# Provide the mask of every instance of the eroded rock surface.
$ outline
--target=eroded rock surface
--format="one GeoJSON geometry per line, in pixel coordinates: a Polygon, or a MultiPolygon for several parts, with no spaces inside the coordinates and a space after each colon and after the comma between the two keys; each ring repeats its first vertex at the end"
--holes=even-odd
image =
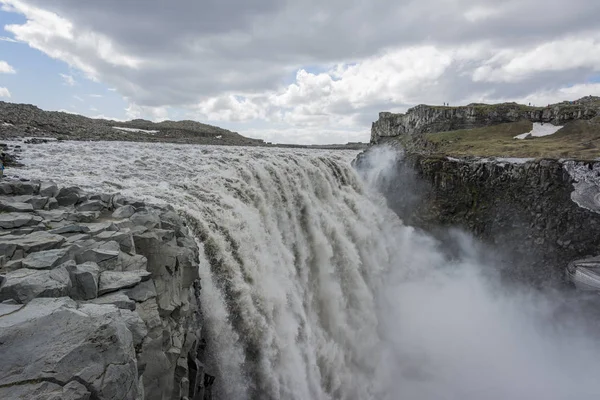
{"type": "Polygon", "coordinates": [[[170,207],[156,207],[115,195],[89,195],[77,188],[59,188],[51,182],[2,181],[0,222],[0,399],[64,399],[79,400],[202,399],[211,395],[203,382],[211,382],[197,358],[201,335],[199,304],[198,247],[177,213],[170,207]]]}

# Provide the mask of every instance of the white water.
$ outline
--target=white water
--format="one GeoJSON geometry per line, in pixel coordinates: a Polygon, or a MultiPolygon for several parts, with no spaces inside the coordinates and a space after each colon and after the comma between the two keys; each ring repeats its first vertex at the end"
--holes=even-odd
{"type": "MultiPolygon", "coordinates": [[[[448,258],[434,239],[402,224],[369,185],[364,183],[348,164],[357,152],[212,147],[109,142],[76,143],[66,142],[25,147],[21,177],[41,178],[100,191],[117,191],[146,200],[171,203],[189,217],[198,234],[206,235],[205,248],[211,257],[201,257],[202,303],[208,348],[211,352],[209,370],[217,375],[217,399],[468,399],[595,399],[600,393],[600,349],[597,339],[589,336],[578,316],[558,317],[562,303],[530,291],[503,288],[493,280],[492,265],[483,265],[477,246],[465,235],[455,234],[460,257],[448,258]]],[[[375,183],[388,173],[395,157],[387,151],[375,155],[363,179],[375,183]]]]}

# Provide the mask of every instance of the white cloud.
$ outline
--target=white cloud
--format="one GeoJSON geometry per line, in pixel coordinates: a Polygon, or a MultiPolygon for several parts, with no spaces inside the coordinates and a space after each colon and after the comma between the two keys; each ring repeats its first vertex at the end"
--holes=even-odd
{"type": "Polygon", "coordinates": [[[74,78],[70,75],[69,75],[61,73],[59,75],[61,76],[64,82],[67,86],[75,86],[76,84],[76,82],[74,78]]]}
{"type": "Polygon", "coordinates": [[[147,1],[142,8],[137,2],[117,0],[81,2],[74,8],[71,0],[0,0],[4,8],[25,15],[26,21],[5,27],[15,39],[69,64],[75,70],[121,94],[129,105],[126,111],[128,118],[165,119],[174,111],[187,112],[193,119],[231,122],[247,132],[250,126],[276,126],[283,136],[316,142],[342,139],[346,133],[365,135],[380,110],[400,111],[419,103],[461,103],[577,95],[570,88],[597,90],[585,81],[600,72],[600,28],[597,23],[600,7],[598,0],[545,1],[539,0],[380,0],[349,2],[342,0],[304,0],[300,2],[271,0],[179,1],[167,12],[160,1],[147,1]]]}
{"type": "Polygon", "coordinates": [[[86,101],[84,99],[77,95],[73,95],[73,98],[81,102],[82,102],[86,101]]]}
{"type": "Polygon", "coordinates": [[[502,82],[511,82],[522,81],[535,74],[543,72],[550,72],[571,70],[582,68],[600,72],[600,40],[599,35],[595,37],[574,37],[543,43],[537,46],[519,51],[505,49],[498,55],[489,60],[487,64],[483,65],[474,70],[473,79],[477,81],[502,82]]]}
{"type": "Polygon", "coordinates": [[[0,61],[0,73],[8,73],[13,74],[16,72],[12,66],[5,61],[0,61]]]}
{"type": "Polygon", "coordinates": [[[18,41],[12,38],[8,37],[0,37],[0,41],[10,42],[14,43],[18,43],[18,41]]]}
{"type": "Polygon", "coordinates": [[[87,96],[94,98],[101,98],[104,96],[100,94],[90,94],[87,96]]]}
{"type": "Polygon", "coordinates": [[[0,87],[0,97],[5,97],[9,98],[11,97],[11,93],[10,92],[7,88],[4,87],[0,87]]]}

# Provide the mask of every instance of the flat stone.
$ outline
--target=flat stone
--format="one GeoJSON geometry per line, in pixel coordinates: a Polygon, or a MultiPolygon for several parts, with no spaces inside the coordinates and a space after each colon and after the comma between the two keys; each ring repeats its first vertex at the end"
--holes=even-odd
{"type": "Polygon", "coordinates": [[[7,229],[13,229],[22,227],[27,226],[36,225],[43,221],[41,217],[30,214],[11,212],[7,213],[0,213],[0,228],[7,229]]]}
{"type": "Polygon", "coordinates": [[[118,208],[113,212],[112,217],[115,218],[120,219],[129,218],[133,215],[134,215],[136,211],[134,207],[130,205],[126,205],[118,208]]]}
{"type": "Polygon", "coordinates": [[[21,236],[4,236],[0,238],[0,254],[5,253],[4,248],[13,246],[17,249],[21,249],[26,253],[36,252],[58,248],[65,242],[65,238],[63,236],[51,234],[43,231],[21,236]]]}
{"type": "Polygon", "coordinates": [[[82,234],[75,234],[67,236],[67,243],[72,243],[82,241],[84,241],[90,238],[91,236],[88,234],[80,233],[82,234]]]}
{"type": "Polygon", "coordinates": [[[124,292],[129,298],[138,302],[143,302],[149,299],[154,298],[157,296],[155,285],[153,280],[149,278],[149,280],[142,282],[130,289],[123,290],[124,292]]]}
{"type": "Polygon", "coordinates": [[[18,202],[9,202],[5,200],[0,200],[0,212],[19,212],[24,213],[28,212],[32,212],[35,210],[31,204],[18,202]]]}
{"type": "Polygon", "coordinates": [[[52,269],[68,261],[71,256],[69,249],[61,248],[63,249],[56,249],[37,252],[29,254],[22,262],[24,268],[37,269],[52,269]]]}
{"type": "Polygon", "coordinates": [[[37,297],[62,297],[68,295],[71,285],[68,271],[63,266],[52,270],[36,270],[24,268],[6,274],[6,281],[0,288],[0,301],[12,299],[20,303],[26,303],[37,297]]]}
{"type": "Polygon", "coordinates": [[[130,299],[127,295],[120,291],[118,292],[110,293],[102,296],[90,301],[90,303],[97,304],[111,304],[115,305],[118,309],[125,309],[133,311],[136,309],[136,305],[135,301],[130,299]]]}
{"type": "Polygon", "coordinates": [[[64,210],[39,210],[35,211],[35,215],[36,214],[43,218],[44,220],[52,222],[59,222],[65,220],[67,216],[67,212],[63,209],[64,210]]]}
{"type": "Polygon", "coordinates": [[[105,271],[100,274],[99,289],[99,295],[132,287],[145,280],[149,279],[151,275],[149,272],[141,270],[142,271],[105,271]]]}
{"type": "Polygon", "coordinates": [[[92,248],[94,249],[89,249],[78,255],[77,255],[76,259],[78,263],[93,262],[99,265],[103,270],[108,269],[114,269],[114,265],[116,265],[120,251],[112,249],[92,248]],[[113,266],[113,268],[109,267],[113,266]]]}
{"type": "Polygon", "coordinates": [[[119,256],[121,267],[123,271],[128,271],[147,270],[148,261],[146,257],[142,255],[137,254],[133,256],[123,252],[121,252],[119,256]]]}
{"type": "MultiPolygon", "coordinates": [[[[17,312],[0,318],[0,342],[2,346],[2,361],[0,365],[0,387],[7,387],[16,382],[37,384],[45,380],[70,383],[63,387],[59,397],[49,397],[46,392],[36,393],[37,397],[30,397],[31,391],[25,392],[23,399],[50,400],[85,400],[85,390],[82,386],[88,387],[96,399],[136,400],[138,378],[134,338],[139,339],[141,326],[131,311],[118,309],[114,306],[87,304],[78,307],[74,301],[68,298],[52,299],[41,299],[37,298],[17,312]],[[74,376],[80,385],[72,384],[74,376]]],[[[16,398],[14,389],[2,398],[11,399],[16,398]]],[[[41,388],[36,390],[47,390],[54,394],[56,387],[41,388]]]]}
{"type": "Polygon", "coordinates": [[[19,310],[24,306],[21,304],[10,304],[0,303],[0,317],[10,314],[19,310]]]}
{"type": "Polygon", "coordinates": [[[85,233],[90,232],[90,230],[87,226],[78,224],[70,224],[62,227],[53,229],[48,232],[55,234],[77,233],[85,233]]]}
{"type": "Polygon", "coordinates": [[[48,197],[38,196],[27,195],[23,196],[17,196],[13,198],[13,201],[16,202],[31,204],[34,210],[40,210],[44,208],[48,201],[48,197]]]}
{"type": "Polygon", "coordinates": [[[40,187],[39,193],[41,196],[50,197],[56,197],[59,191],[58,186],[53,182],[41,182],[40,187]]]}
{"type": "Polygon", "coordinates": [[[57,195],[55,196],[57,201],[60,206],[67,206],[74,205],[80,200],[80,196],[81,190],[76,187],[69,187],[60,189],[57,195]]]}
{"type": "Polygon", "coordinates": [[[76,207],[77,210],[82,212],[89,211],[101,211],[107,208],[107,204],[99,200],[90,200],[81,204],[76,207]]]}

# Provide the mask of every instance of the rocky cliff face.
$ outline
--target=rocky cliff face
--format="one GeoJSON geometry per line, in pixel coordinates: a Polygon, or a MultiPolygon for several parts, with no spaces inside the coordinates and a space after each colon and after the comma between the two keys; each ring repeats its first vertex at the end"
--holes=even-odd
{"type": "Polygon", "coordinates": [[[560,125],[572,120],[583,119],[590,119],[600,115],[600,97],[589,96],[573,102],[564,102],[543,107],[533,107],[510,103],[492,105],[480,104],[474,104],[458,107],[445,107],[422,105],[409,109],[406,114],[398,114],[383,112],[379,114],[379,119],[372,124],[371,143],[375,144],[386,138],[395,137],[406,135],[411,136],[427,133],[478,128],[503,123],[527,120],[534,122],[545,122],[560,125]]]}
{"type": "Polygon", "coordinates": [[[177,213],[170,207],[152,206],[117,195],[89,195],[76,188],[59,188],[50,182],[0,181],[0,399],[134,400],[151,399],[201,399],[210,397],[211,377],[205,374],[201,361],[203,345],[199,304],[198,247],[177,213]]]}
{"type": "MultiPolygon", "coordinates": [[[[566,265],[576,259],[597,254],[600,249],[599,186],[594,182],[600,175],[600,163],[588,162],[563,162],[555,160],[537,160],[513,162],[498,160],[462,160],[420,155],[409,155],[398,162],[396,174],[381,187],[390,205],[403,219],[410,223],[433,232],[442,228],[456,227],[472,233],[497,251],[504,267],[504,276],[518,281],[542,285],[561,283],[566,265]]],[[[357,168],[361,168],[359,158],[357,168]]]]}

